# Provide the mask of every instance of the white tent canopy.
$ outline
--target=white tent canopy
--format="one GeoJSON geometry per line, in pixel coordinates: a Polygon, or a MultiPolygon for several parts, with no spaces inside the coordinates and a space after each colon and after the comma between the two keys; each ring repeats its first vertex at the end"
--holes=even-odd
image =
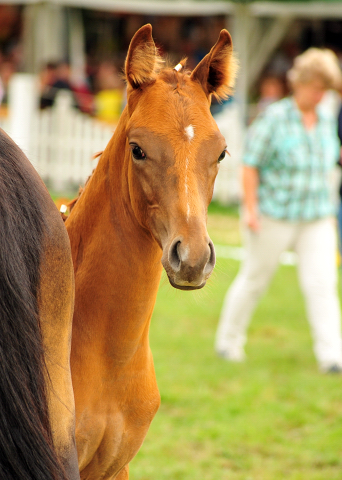
{"type": "Polygon", "coordinates": [[[24,5],[43,4],[41,3],[49,4],[73,7],[116,12],[143,14],[162,15],[173,15],[192,16],[196,15],[201,16],[227,14],[232,13],[234,6],[233,2],[221,1],[173,0],[46,0],[43,2],[40,0],[0,0],[0,4],[17,4],[24,5]]]}
{"type": "Polygon", "coordinates": [[[242,2],[199,0],[47,0],[43,1],[39,0],[0,0],[0,4],[14,4],[21,5],[48,4],[107,11],[118,12],[143,14],[164,15],[198,16],[215,15],[227,15],[234,14],[235,10],[241,5],[245,5],[248,9],[251,15],[255,17],[273,17],[290,15],[299,18],[329,18],[333,19],[342,18],[342,2],[334,0],[330,1],[284,1],[266,1],[242,2]]]}

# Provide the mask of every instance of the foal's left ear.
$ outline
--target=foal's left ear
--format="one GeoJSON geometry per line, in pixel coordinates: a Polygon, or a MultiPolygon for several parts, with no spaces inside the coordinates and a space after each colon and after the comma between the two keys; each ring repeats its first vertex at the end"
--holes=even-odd
{"type": "Polygon", "coordinates": [[[224,29],[220,33],[219,39],[209,52],[200,62],[191,74],[191,79],[200,83],[204,91],[208,97],[212,94],[219,99],[226,99],[231,93],[235,83],[235,78],[237,73],[238,67],[237,61],[233,53],[233,46],[231,37],[228,31],[224,29]]]}
{"type": "Polygon", "coordinates": [[[155,79],[163,61],[159,55],[152,37],[152,26],[148,24],[139,29],[134,36],[131,41],[125,63],[125,73],[127,82],[133,89],[137,89],[144,84],[149,83],[155,79]]]}

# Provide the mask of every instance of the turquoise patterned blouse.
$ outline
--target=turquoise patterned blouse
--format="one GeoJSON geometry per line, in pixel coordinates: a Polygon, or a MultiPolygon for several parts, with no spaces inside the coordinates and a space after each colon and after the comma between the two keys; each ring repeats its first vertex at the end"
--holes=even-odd
{"type": "Polygon", "coordinates": [[[336,163],[339,156],[339,143],[337,135],[337,121],[326,112],[318,111],[318,121],[313,129],[306,130],[301,120],[300,113],[293,98],[286,98],[271,105],[260,115],[256,119],[250,127],[247,133],[246,147],[243,159],[244,164],[258,169],[260,181],[258,191],[259,208],[260,212],[273,218],[297,221],[304,220],[312,220],[328,216],[336,213],[331,198],[330,174],[336,163]]]}

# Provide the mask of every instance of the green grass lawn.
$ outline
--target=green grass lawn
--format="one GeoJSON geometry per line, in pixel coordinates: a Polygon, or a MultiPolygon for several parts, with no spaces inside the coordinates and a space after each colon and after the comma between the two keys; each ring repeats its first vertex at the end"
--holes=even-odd
{"type": "MultiPolygon", "coordinates": [[[[280,267],[268,292],[259,305],[250,328],[246,351],[248,358],[244,364],[230,364],[215,356],[213,348],[214,336],[223,298],[238,269],[238,262],[219,258],[211,279],[203,290],[192,292],[176,291],[163,276],[151,325],[150,338],[162,403],[140,451],[130,466],[130,480],[329,480],[342,479],[342,377],[319,374],[313,354],[310,334],[294,267],[284,266],[280,267]]],[[[239,241],[237,212],[212,208],[209,217],[209,230],[214,243],[238,245],[239,241]]]]}

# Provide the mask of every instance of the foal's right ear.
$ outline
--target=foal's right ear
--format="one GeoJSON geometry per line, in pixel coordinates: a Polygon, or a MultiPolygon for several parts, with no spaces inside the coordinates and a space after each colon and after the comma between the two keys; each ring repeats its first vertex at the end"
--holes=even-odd
{"type": "Polygon", "coordinates": [[[152,37],[152,26],[148,24],[139,29],[134,36],[131,41],[125,63],[125,73],[128,84],[134,89],[136,89],[145,84],[149,83],[155,79],[163,61],[159,55],[152,37]]]}

